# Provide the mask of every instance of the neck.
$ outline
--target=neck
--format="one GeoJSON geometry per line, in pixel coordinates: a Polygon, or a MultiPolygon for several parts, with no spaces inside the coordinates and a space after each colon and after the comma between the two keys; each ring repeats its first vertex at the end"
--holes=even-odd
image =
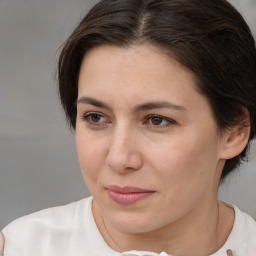
{"type": "Polygon", "coordinates": [[[168,254],[190,256],[203,256],[211,254],[217,251],[225,242],[232,228],[234,219],[234,211],[216,200],[211,203],[203,204],[196,207],[183,217],[175,222],[156,230],[146,233],[132,234],[120,232],[112,227],[108,223],[101,214],[101,212],[95,201],[93,204],[93,213],[98,227],[106,243],[113,249],[120,252],[132,250],[160,252],[164,251],[168,254]]]}

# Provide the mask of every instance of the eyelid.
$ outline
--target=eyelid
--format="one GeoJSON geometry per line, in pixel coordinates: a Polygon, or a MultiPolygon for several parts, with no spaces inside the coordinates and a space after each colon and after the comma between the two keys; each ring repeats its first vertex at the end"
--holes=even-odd
{"type": "MultiPolygon", "coordinates": [[[[150,126],[157,129],[162,129],[177,123],[176,121],[171,118],[166,117],[158,114],[151,114],[146,116],[144,122],[143,120],[143,124],[150,126]],[[149,120],[153,118],[157,118],[161,119],[161,123],[158,125],[159,124],[154,124],[149,120]]],[[[81,115],[81,119],[87,123],[88,125],[97,126],[103,126],[111,122],[108,117],[104,114],[100,112],[96,111],[92,111],[88,112],[84,113],[86,114],[81,115]],[[105,120],[97,122],[95,122],[90,119],[93,115],[96,115],[101,117],[99,118],[104,118],[105,120]]]]}
{"type": "Polygon", "coordinates": [[[146,122],[147,122],[152,118],[156,117],[162,119],[162,120],[167,122],[167,124],[163,125],[157,125],[149,124],[152,126],[158,128],[164,128],[174,124],[176,124],[178,123],[174,120],[170,118],[160,115],[156,114],[151,114],[153,115],[148,115],[146,118],[146,122]]]}
{"type": "Polygon", "coordinates": [[[91,117],[94,115],[97,115],[106,119],[107,121],[108,117],[100,112],[94,111],[90,111],[92,112],[86,112],[85,114],[81,115],[81,119],[84,121],[85,121],[90,125],[97,126],[101,126],[107,123],[108,123],[108,121],[104,122],[94,122],[89,119],[91,117]]]}

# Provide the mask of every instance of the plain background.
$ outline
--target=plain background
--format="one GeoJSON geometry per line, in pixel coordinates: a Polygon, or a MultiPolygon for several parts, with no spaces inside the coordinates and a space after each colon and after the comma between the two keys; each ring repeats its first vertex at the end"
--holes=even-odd
{"type": "MultiPolygon", "coordinates": [[[[67,38],[79,21],[93,4],[98,1],[80,0],[0,0],[0,230],[8,223],[18,217],[45,208],[65,204],[79,199],[89,195],[81,174],[76,154],[74,137],[65,122],[65,118],[59,102],[55,77],[57,58],[59,53],[58,49],[67,38]]],[[[245,211],[256,217],[256,147],[254,142],[251,155],[252,161],[245,165],[220,188],[220,196],[225,200],[236,204],[245,211]]],[[[256,36],[256,0],[237,0],[232,2],[243,13],[253,32],[256,36]]]]}

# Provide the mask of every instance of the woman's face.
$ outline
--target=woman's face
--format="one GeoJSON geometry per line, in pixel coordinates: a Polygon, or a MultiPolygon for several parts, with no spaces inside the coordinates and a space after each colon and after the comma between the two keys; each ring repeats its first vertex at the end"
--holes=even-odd
{"type": "Polygon", "coordinates": [[[94,202],[100,210],[104,221],[113,228],[123,232],[134,233],[147,232],[162,228],[169,224],[177,222],[183,218],[208,205],[216,202],[218,184],[224,160],[220,160],[222,151],[222,140],[218,133],[214,117],[207,99],[197,91],[193,75],[176,61],[165,55],[152,46],[145,45],[126,48],[104,46],[91,50],[83,60],[80,72],[77,108],[76,137],[78,155],[83,175],[87,185],[94,198],[94,202]]]}

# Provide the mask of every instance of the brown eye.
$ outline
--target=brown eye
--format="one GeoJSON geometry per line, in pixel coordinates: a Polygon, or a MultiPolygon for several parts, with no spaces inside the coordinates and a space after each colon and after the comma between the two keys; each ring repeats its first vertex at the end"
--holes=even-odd
{"type": "Polygon", "coordinates": [[[152,127],[159,128],[164,128],[174,124],[177,124],[175,123],[177,122],[172,119],[159,115],[151,115],[146,118],[146,123],[152,126],[152,127]]]}
{"type": "Polygon", "coordinates": [[[152,117],[151,119],[151,123],[154,125],[161,125],[163,121],[163,118],[156,116],[157,117],[152,117]]]}
{"type": "Polygon", "coordinates": [[[94,112],[90,112],[81,117],[82,119],[83,120],[87,122],[89,124],[94,125],[98,125],[96,126],[106,124],[108,121],[106,117],[100,113],[94,112]]]}
{"type": "Polygon", "coordinates": [[[96,123],[100,121],[102,117],[101,115],[97,114],[92,114],[91,117],[91,121],[96,123]]]}

